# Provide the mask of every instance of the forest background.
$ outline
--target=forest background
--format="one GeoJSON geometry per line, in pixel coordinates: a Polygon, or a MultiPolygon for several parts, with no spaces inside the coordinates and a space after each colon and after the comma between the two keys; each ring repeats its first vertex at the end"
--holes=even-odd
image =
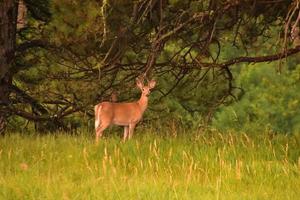
{"type": "Polygon", "coordinates": [[[171,0],[167,1],[101,1],[97,0],[89,1],[74,0],[62,1],[38,1],[24,0],[18,6],[16,1],[1,1],[1,7],[10,11],[6,16],[2,9],[1,46],[1,93],[1,127],[3,132],[6,126],[9,130],[36,130],[43,132],[62,130],[70,131],[82,127],[93,127],[93,106],[102,101],[111,99],[112,94],[117,96],[117,101],[132,101],[138,98],[139,92],[135,87],[135,78],[142,75],[157,79],[158,85],[152,94],[149,108],[143,121],[147,124],[159,121],[169,127],[172,123],[191,128],[212,127],[222,130],[232,129],[237,130],[263,130],[267,129],[276,133],[290,133],[299,132],[300,124],[299,80],[300,75],[299,62],[299,1],[184,1],[171,0]]]}

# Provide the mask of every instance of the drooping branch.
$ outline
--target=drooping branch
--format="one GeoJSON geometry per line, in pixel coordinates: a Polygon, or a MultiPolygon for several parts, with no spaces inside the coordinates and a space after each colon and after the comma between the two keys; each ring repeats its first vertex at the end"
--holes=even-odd
{"type": "Polygon", "coordinates": [[[10,88],[11,91],[17,94],[17,95],[20,99],[20,103],[27,103],[31,105],[31,107],[42,114],[46,114],[48,113],[47,109],[42,106],[38,101],[29,95],[24,91],[22,90],[18,87],[14,85],[13,84],[10,88]]]}
{"type": "Polygon", "coordinates": [[[296,47],[277,54],[267,56],[249,57],[240,57],[232,59],[223,63],[221,63],[217,66],[223,68],[236,64],[241,63],[254,63],[267,62],[276,61],[285,58],[285,56],[290,56],[296,54],[300,52],[300,46],[298,46],[296,47]]]}
{"type": "Polygon", "coordinates": [[[47,41],[36,39],[38,40],[33,40],[26,42],[25,42],[21,44],[16,47],[16,52],[23,52],[29,49],[34,48],[40,47],[41,48],[51,47],[51,46],[47,41]]]}
{"type": "Polygon", "coordinates": [[[84,111],[84,109],[80,107],[68,109],[62,112],[59,111],[59,114],[51,114],[53,115],[48,114],[44,115],[40,115],[28,112],[26,110],[10,106],[6,108],[9,113],[13,115],[16,115],[28,120],[36,122],[49,121],[54,120],[59,121],[68,116],[72,114],[80,111],[84,111]]]}

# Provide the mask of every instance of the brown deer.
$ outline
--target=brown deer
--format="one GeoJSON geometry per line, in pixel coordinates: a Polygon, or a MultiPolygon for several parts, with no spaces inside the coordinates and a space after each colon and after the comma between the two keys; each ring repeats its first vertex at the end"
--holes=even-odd
{"type": "Polygon", "coordinates": [[[152,79],[146,87],[143,83],[143,79],[137,77],[136,83],[137,87],[142,91],[141,96],[139,100],[134,102],[127,102],[129,103],[123,102],[119,103],[109,102],[103,102],[95,106],[95,121],[96,139],[96,143],[98,143],[98,139],[102,136],[103,132],[108,126],[113,124],[120,126],[124,126],[124,131],[123,140],[130,139],[132,136],[136,125],[141,119],[147,107],[148,103],[148,98],[151,89],[155,87],[156,81],[152,79]]]}

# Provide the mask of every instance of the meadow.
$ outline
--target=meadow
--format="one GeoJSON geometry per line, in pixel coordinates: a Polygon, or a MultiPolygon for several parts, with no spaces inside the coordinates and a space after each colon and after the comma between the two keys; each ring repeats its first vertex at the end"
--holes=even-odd
{"type": "Polygon", "coordinates": [[[41,135],[37,134],[10,133],[0,138],[0,199],[10,200],[25,199],[149,199],[297,199],[300,195],[300,138],[295,135],[277,135],[269,133],[261,133],[253,134],[229,132],[223,133],[214,130],[206,131],[177,131],[171,130],[159,131],[152,128],[138,128],[132,140],[123,143],[119,136],[113,133],[106,133],[104,138],[96,146],[93,133],[89,131],[82,131],[78,134],[73,135],[61,133],[41,135]]]}

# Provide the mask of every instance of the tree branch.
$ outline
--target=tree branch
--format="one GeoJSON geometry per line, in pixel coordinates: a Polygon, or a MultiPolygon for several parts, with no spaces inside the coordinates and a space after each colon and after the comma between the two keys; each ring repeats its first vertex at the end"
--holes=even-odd
{"type": "Polygon", "coordinates": [[[248,63],[253,63],[268,62],[273,61],[280,60],[284,58],[300,52],[300,46],[297,46],[297,47],[290,49],[287,50],[277,54],[267,56],[253,57],[241,57],[235,58],[231,60],[225,62],[218,65],[218,67],[225,68],[232,65],[245,62],[248,63]]]}
{"type": "Polygon", "coordinates": [[[31,48],[35,48],[38,47],[43,48],[50,47],[51,45],[45,41],[44,40],[40,40],[36,39],[38,40],[34,40],[26,42],[25,42],[17,46],[16,49],[17,52],[23,52],[31,48]]]}

